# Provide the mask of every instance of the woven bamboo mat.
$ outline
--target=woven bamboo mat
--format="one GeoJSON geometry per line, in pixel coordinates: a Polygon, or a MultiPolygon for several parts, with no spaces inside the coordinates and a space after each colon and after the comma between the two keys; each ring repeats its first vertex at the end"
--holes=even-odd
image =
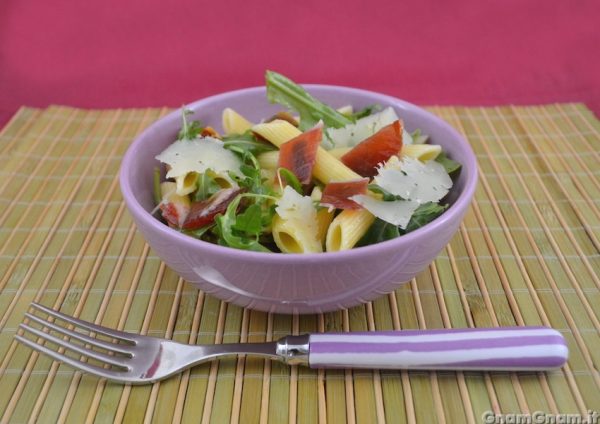
{"type": "Polygon", "coordinates": [[[137,233],[120,197],[117,176],[121,156],[134,136],[168,110],[163,109],[88,111],[63,107],[20,110],[0,134],[0,413],[4,422],[245,422],[362,423],[385,422],[481,422],[482,413],[586,413],[600,409],[600,122],[581,104],[563,104],[537,107],[465,108],[456,107],[430,107],[468,137],[475,150],[480,164],[480,181],[475,201],[457,235],[426,272],[393,293],[364,306],[325,315],[303,316],[272,315],[232,306],[195,290],[162,264],[137,233]],[[313,370],[255,359],[227,359],[204,364],[159,384],[134,387],[112,384],[71,370],[14,342],[13,337],[31,300],[106,326],[194,343],[210,343],[271,340],[292,332],[525,325],[550,325],[566,336],[571,354],[567,367],[548,373],[485,373],[313,370]]]}

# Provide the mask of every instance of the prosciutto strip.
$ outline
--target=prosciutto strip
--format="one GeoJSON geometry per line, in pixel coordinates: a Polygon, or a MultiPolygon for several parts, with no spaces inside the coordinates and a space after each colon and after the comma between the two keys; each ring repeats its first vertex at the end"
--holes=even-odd
{"type": "Polygon", "coordinates": [[[288,169],[297,177],[301,184],[309,184],[311,180],[313,166],[315,165],[317,151],[322,139],[322,130],[319,126],[315,128],[303,133],[281,145],[279,157],[278,167],[288,169]]]}
{"type": "Polygon", "coordinates": [[[332,206],[338,209],[360,209],[363,207],[348,197],[361,194],[366,194],[369,181],[368,177],[359,180],[339,182],[332,182],[326,185],[324,188],[321,200],[321,204],[325,206],[332,206]]]}
{"type": "Polygon", "coordinates": [[[182,226],[183,229],[192,230],[201,228],[213,222],[216,215],[225,212],[229,204],[242,190],[238,188],[222,189],[206,200],[192,203],[188,214],[182,226]]]}
{"type": "Polygon", "coordinates": [[[402,124],[400,120],[397,120],[383,128],[357,145],[347,153],[341,157],[341,161],[348,167],[362,176],[371,177],[377,174],[377,166],[386,161],[392,156],[398,153],[402,147],[402,124]]]}

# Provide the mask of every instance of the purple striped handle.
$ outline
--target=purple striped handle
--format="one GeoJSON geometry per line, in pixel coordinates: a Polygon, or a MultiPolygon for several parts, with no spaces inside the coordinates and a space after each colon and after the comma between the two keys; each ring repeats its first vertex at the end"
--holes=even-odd
{"type": "Polygon", "coordinates": [[[333,333],[311,334],[309,338],[309,365],[313,368],[372,368],[444,370],[545,370],[561,367],[568,358],[568,349],[564,338],[558,331],[544,327],[503,327],[496,328],[449,329],[437,330],[408,330],[379,332],[333,333]]]}

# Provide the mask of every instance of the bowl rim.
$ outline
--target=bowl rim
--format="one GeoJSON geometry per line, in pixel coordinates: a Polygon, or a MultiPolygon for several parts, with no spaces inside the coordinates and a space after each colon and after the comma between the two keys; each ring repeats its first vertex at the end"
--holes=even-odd
{"type": "MultiPolygon", "coordinates": [[[[457,198],[443,214],[429,223],[409,233],[396,238],[369,245],[336,252],[306,253],[285,253],[248,251],[206,242],[181,233],[164,224],[157,219],[140,204],[133,192],[128,177],[128,167],[142,147],[144,140],[166,121],[180,119],[180,107],[155,121],[135,137],[128,147],[122,159],[119,172],[120,187],[123,198],[131,214],[145,225],[152,227],[163,237],[170,238],[185,244],[190,248],[216,255],[235,255],[237,260],[241,259],[262,261],[265,265],[270,264],[338,262],[366,256],[381,255],[385,251],[406,248],[429,232],[434,234],[455,219],[459,219],[469,206],[475,193],[478,178],[476,157],[470,144],[463,135],[443,119],[417,105],[392,96],[369,90],[343,86],[323,84],[301,84],[308,90],[338,90],[353,94],[374,96],[394,106],[409,109],[433,121],[462,144],[467,156],[461,159],[462,173],[466,172],[464,188],[457,198]]],[[[196,111],[205,104],[241,95],[267,93],[263,85],[224,92],[199,99],[185,105],[186,108],[196,111]]]]}

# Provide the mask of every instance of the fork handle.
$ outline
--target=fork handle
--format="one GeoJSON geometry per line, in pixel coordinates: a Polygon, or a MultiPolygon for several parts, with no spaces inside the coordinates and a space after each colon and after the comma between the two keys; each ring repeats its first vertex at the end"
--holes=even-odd
{"type": "Polygon", "coordinates": [[[377,368],[400,369],[455,370],[545,370],[561,367],[568,359],[568,349],[564,338],[558,331],[544,327],[505,327],[482,329],[409,330],[378,332],[332,333],[309,334],[308,360],[310,368],[377,368]]]}

